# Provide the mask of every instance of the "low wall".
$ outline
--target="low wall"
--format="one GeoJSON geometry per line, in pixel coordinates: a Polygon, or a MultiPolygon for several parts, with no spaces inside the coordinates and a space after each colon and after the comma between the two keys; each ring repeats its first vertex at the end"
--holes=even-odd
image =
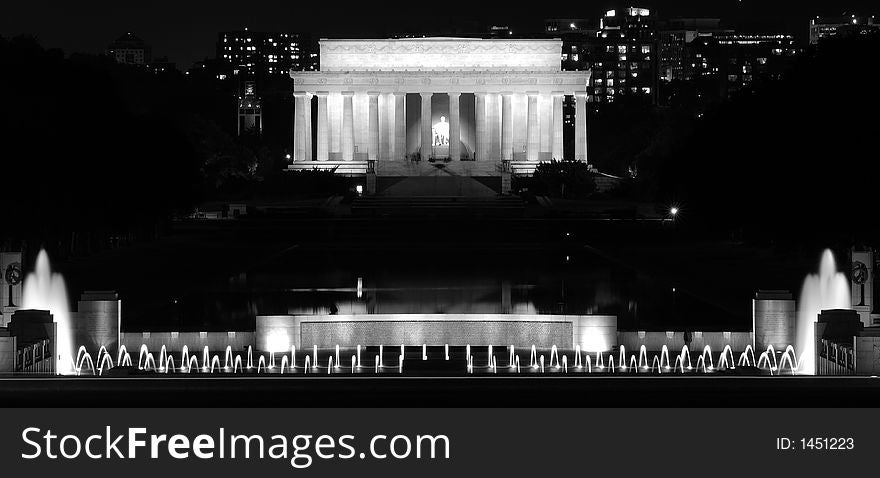
{"type": "Polygon", "coordinates": [[[752,332],[690,332],[691,338],[690,342],[685,341],[685,332],[676,332],[620,331],[617,335],[617,342],[628,350],[638,350],[643,344],[648,351],[660,351],[665,344],[670,351],[680,351],[684,345],[688,345],[689,349],[693,351],[702,351],[708,344],[714,352],[720,352],[726,345],[730,345],[733,351],[744,351],[747,345],[752,345],[752,332]]]}
{"type": "Polygon", "coordinates": [[[16,344],[16,338],[12,336],[0,336],[0,373],[10,373],[15,370],[16,344]]]}
{"type": "Polygon", "coordinates": [[[370,346],[398,344],[414,346],[425,344],[436,346],[447,344],[455,346],[472,345],[513,345],[519,347],[548,347],[573,348],[576,344],[588,351],[606,351],[614,348],[617,340],[617,320],[615,316],[598,316],[507,314],[374,314],[370,315],[298,315],[258,316],[256,320],[256,349],[262,351],[287,351],[291,346],[331,348],[338,344],[343,347],[361,345],[370,346]]]}
{"type": "Polygon", "coordinates": [[[180,352],[185,345],[191,351],[202,351],[206,345],[213,352],[223,352],[228,345],[234,350],[244,350],[254,345],[254,332],[248,331],[235,331],[232,332],[123,332],[120,339],[122,344],[134,359],[137,355],[142,345],[146,345],[151,352],[158,352],[164,344],[168,352],[180,352]]]}

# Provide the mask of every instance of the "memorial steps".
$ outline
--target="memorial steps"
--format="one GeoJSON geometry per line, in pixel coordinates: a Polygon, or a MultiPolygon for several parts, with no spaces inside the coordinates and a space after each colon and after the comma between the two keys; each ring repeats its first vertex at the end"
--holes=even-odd
{"type": "Polygon", "coordinates": [[[351,206],[352,214],[356,216],[459,216],[463,215],[517,217],[522,216],[524,209],[524,204],[519,198],[506,196],[486,197],[443,196],[423,196],[401,197],[370,196],[356,199],[351,206]]]}

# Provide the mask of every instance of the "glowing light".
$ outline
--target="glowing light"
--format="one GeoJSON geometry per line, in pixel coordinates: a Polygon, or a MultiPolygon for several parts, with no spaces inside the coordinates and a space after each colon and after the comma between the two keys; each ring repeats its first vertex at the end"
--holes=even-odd
{"type": "Polygon", "coordinates": [[[815,371],[815,323],[820,312],[827,309],[849,309],[851,305],[851,298],[849,286],[849,281],[845,275],[837,270],[837,265],[832,251],[826,248],[821,257],[819,270],[817,274],[810,274],[805,278],[798,303],[797,340],[797,349],[802,353],[800,372],[812,375],[815,371]]]}
{"type": "Polygon", "coordinates": [[[47,252],[41,249],[37,258],[34,271],[26,276],[23,287],[22,309],[28,309],[47,310],[51,313],[56,324],[56,337],[57,343],[52,344],[55,350],[56,360],[56,373],[61,374],[69,374],[74,372],[73,335],[70,319],[70,311],[64,279],[59,273],[53,273],[47,252]]]}
{"type": "Polygon", "coordinates": [[[679,212],[679,208],[675,206],[672,206],[669,211],[670,215],[673,217],[677,216],[677,215],[679,212]]]}

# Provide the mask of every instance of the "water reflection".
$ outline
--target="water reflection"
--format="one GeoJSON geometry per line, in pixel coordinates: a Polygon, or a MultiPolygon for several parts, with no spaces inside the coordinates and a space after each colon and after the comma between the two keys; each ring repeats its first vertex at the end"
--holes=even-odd
{"type": "Polygon", "coordinates": [[[219,330],[251,328],[256,315],[296,314],[400,314],[404,313],[559,314],[617,314],[620,328],[631,330],[747,330],[750,325],[750,316],[737,317],[639,271],[625,268],[588,253],[563,256],[547,250],[513,251],[468,251],[466,246],[458,245],[434,250],[375,250],[348,252],[295,250],[268,264],[232,274],[223,281],[195,281],[172,302],[154,308],[136,307],[138,297],[131,297],[125,323],[146,329],[219,330]]]}

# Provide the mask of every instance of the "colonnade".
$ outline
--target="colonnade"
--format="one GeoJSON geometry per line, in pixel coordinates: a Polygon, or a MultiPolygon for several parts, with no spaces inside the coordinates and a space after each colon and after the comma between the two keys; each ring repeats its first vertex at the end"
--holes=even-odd
{"type": "MultiPolygon", "coordinates": [[[[294,161],[329,161],[403,160],[411,152],[407,148],[406,92],[383,93],[378,91],[305,92],[295,91],[294,161]],[[312,103],[317,95],[316,146],[312,146],[312,103]]],[[[560,91],[494,92],[478,92],[474,93],[474,116],[475,134],[473,159],[480,161],[515,160],[542,161],[563,158],[564,93],[560,91]]],[[[461,117],[462,92],[417,92],[420,97],[420,118],[432,118],[433,95],[449,95],[449,137],[456,139],[449,142],[448,156],[453,159],[465,159],[465,154],[461,149],[462,126],[461,117]]],[[[575,142],[574,160],[587,161],[586,92],[578,92],[573,94],[575,103],[575,142]]],[[[420,122],[418,148],[423,159],[433,155],[432,121],[420,122]]]]}

